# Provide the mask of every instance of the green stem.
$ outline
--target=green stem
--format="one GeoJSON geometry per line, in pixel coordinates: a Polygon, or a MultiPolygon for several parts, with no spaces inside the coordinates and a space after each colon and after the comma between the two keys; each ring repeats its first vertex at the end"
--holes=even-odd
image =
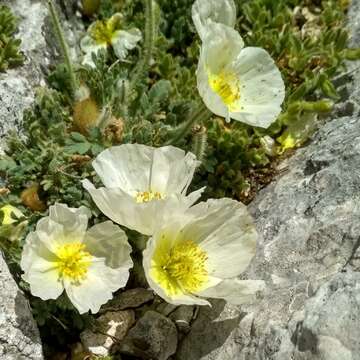
{"type": "Polygon", "coordinates": [[[59,18],[52,0],[47,0],[48,6],[56,35],[60,44],[65,62],[69,75],[72,93],[73,97],[78,87],[77,85],[77,81],[70,57],[69,52],[68,46],[65,39],[63,30],[60,23],[59,18]]]}
{"type": "Polygon", "coordinates": [[[130,89],[133,90],[142,74],[143,74],[148,70],[150,63],[153,51],[154,43],[155,21],[155,15],[154,11],[153,0],[144,0],[145,4],[145,15],[146,19],[145,26],[144,52],[142,58],[138,63],[134,70],[134,72],[130,84],[130,89]]]}
{"type": "Polygon", "coordinates": [[[196,110],[192,111],[188,119],[181,125],[176,129],[174,130],[174,134],[172,138],[165,144],[168,145],[172,145],[176,144],[186,136],[192,129],[195,123],[199,123],[200,124],[207,119],[211,117],[211,112],[206,108],[204,104],[201,104],[196,110]]]}

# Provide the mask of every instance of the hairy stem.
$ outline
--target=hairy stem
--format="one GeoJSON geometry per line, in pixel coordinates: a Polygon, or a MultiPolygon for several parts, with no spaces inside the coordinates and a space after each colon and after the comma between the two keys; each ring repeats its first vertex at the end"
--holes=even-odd
{"type": "Polygon", "coordinates": [[[211,112],[206,108],[204,104],[201,104],[200,106],[191,112],[187,120],[177,128],[173,131],[173,134],[171,138],[167,143],[166,145],[172,145],[176,144],[181,140],[188,134],[190,133],[195,123],[197,123],[201,125],[203,121],[204,121],[211,117],[211,112]]]}
{"type": "Polygon", "coordinates": [[[202,126],[196,134],[194,134],[193,138],[193,142],[192,151],[196,156],[197,160],[202,161],[205,155],[207,146],[207,135],[206,128],[202,126]]]}
{"type": "Polygon", "coordinates": [[[143,74],[148,70],[150,63],[153,51],[154,42],[155,24],[155,16],[153,0],[144,0],[145,4],[145,16],[146,18],[145,29],[144,50],[142,56],[142,57],[135,68],[133,74],[130,84],[130,89],[133,90],[142,74],[143,74]]]}
{"type": "Polygon", "coordinates": [[[73,97],[78,87],[77,84],[77,80],[75,74],[70,57],[69,53],[69,49],[65,39],[63,30],[59,20],[59,18],[52,0],[47,0],[48,6],[53,24],[56,35],[61,47],[64,59],[68,72],[70,80],[70,84],[73,97]]]}

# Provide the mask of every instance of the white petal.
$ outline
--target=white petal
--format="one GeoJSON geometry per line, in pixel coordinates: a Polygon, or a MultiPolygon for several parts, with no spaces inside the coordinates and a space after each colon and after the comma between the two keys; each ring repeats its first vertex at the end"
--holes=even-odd
{"type": "Polygon", "coordinates": [[[52,220],[48,217],[41,218],[37,223],[36,228],[36,233],[38,237],[42,242],[51,252],[55,253],[59,245],[67,243],[74,241],[71,237],[65,237],[64,226],[52,220]]]}
{"type": "Polygon", "coordinates": [[[88,223],[88,219],[91,218],[91,211],[87,208],[83,206],[76,208],[70,208],[64,204],[56,203],[49,208],[49,218],[55,222],[59,224],[63,225],[65,235],[71,235],[72,237],[81,238],[83,237],[86,231],[88,223]]]}
{"type": "Polygon", "coordinates": [[[37,232],[30,232],[26,237],[24,246],[22,251],[22,255],[20,264],[21,268],[24,272],[27,272],[31,266],[34,258],[39,257],[44,259],[49,262],[56,261],[56,254],[52,253],[44,243],[39,237],[37,232]]]}
{"type": "Polygon", "coordinates": [[[233,0],[196,0],[192,7],[192,18],[195,25],[197,32],[202,40],[206,35],[207,30],[207,26],[211,21],[217,23],[221,23],[228,26],[234,28],[236,21],[236,8],[235,4],[233,0]]]}
{"type": "Polygon", "coordinates": [[[127,240],[127,237],[125,233],[120,227],[115,225],[112,222],[109,221],[101,223],[95,225],[88,230],[85,236],[84,243],[86,245],[86,249],[94,256],[100,258],[105,258],[105,264],[110,267],[115,269],[121,267],[128,270],[132,267],[133,264],[130,255],[132,250],[127,240]]]}
{"type": "Polygon", "coordinates": [[[185,155],[185,151],[171,146],[156,148],[138,144],[126,144],[112,147],[99,154],[93,163],[93,166],[103,183],[108,188],[118,188],[132,196],[138,191],[157,191],[163,194],[181,193],[187,190],[193,176],[195,169],[198,164],[193,154],[189,153],[185,155]]]}
{"type": "Polygon", "coordinates": [[[281,111],[281,106],[285,97],[285,86],[279,70],[270,55],[264,49],[251,47],[247,47],[241,51],[237,59],[232,65],[240,81],[240,101],[235,105],[239,110],[234,113],[234,109],[230,114],[231,118],[235,119],[253,126],[267,128],[274,122],[281,111]]]}
{"type": "Polygon", "coordinates": [[[207,69],[212,73],[217,74],[237,58],[240,52],[244,48],[244,43],[239,33],[232,28],[218,23],[212,23],[208,26],[206,35],[203,42],[201,50],[200,61],[204,63],[206,69],[207,69]]]}
{"type": "Polygon", "coordinates": [[[155,200],[145,203],[136,203],[135,199],[119,189],[113,189],[101,188],[97,189],[88,181],[83,181],[84,188],[91,194],[93,200],[100,210],[109,218],[113,221],[130,229],[135,230],[145,235],[152,235],[159,225],[166,223],[167,219],[179,213],[183,212],[193,204],[201,195],[201,190],[186,197],[182,195],[171,195],[162,200],[155,200]]]}
{"type": "Polygon", "coordinates": [[[146,249],[143,252],[143,266],[146,278],[152,290],[154,291],[162,298],[167,302],[171,304],[178,305],[210,305],[210,303],[204,299],[199,298],[195,296],[188,294],[183,294],[172,297],[168,296],[161,286],[156,282],[155,282],[150,274],[151,270],[151,265],[153,256],[157,243],[154,237],[148,240],[146,249]]]}
{"type": "Polygon", "coordinates": [[[151,174],[151,182],[150,187],[153,191],[157,191],[163,194],[176,194],[185,193],[191,183],[195,170],[199,163],[194,154],[190,153],[185,154],[184,150],[171,146],[167,146],[155,149],[154,148],[151,174]]]}
{"type": "Polygon", "coordinates": [[[257,292],[265,290],[265,283],[260,280],[249,280],[227,279],[229,280],[224,280],[217,285],[209,288],[203,291],[196,294],[207,298],[218,298],[226,300],[229,303],[235,305],[240,305],[244,303],[251,302],[255,297],[257,292]]]}
{"type": "Polygon", "coordinates": [[[58,272],[55,268],[54,263],[56,260],[56,256],[47,249],[34,231],[28,235],[23,249],[21,261],[21,267],[24,272],[23,279],[29,283],[32,295],[39,297],[44,300],[51,299],[55,299],[60,296],[64,289],[60,280],[59,282],[58,272]]]}
{"type": "Polygon", "coordinates": [[[209,76],[206,65],[205,61],[204,56],[200,56],[200,60],[199,61],[196,76],[197,74],[197,87],[200,95],[207,108],[213,113],[218,116],[226,118],[229,114],[228,107],[224,103],[220,96],[215,92],[211,88],[209,84],[209,76]]]}
{"type": "Polygon", "coordinates": [[[208,28],[206,36],[204,39],[197,70],[197,85],[199,93],[208,109],[218,116],[227,118],[229,114],[228,108],[218,94],[212,90],[209,84],[209,74],[217,74],[225,69],[236,59],[243,48],[244,44],[242,39],[238,32],[233,29],[221,24],[212,24],[208,28]]]}
{"type": "Polygon", "coordinates": [[[105,265],[104,259],[95,259],[88,269],[87,277],[78,286],[66,280],[64,284],[66,292],[70,300],[81,314],[90,310],[94,314],[98,312],[101,306],[113,297],[113,292],[126,285],[128,277],[128,272],[124,273],[123,269],[113,269],[105,265]]]}
{"type": "Polygon", "coordinates": [[[111,44],[117,57],[120,59],[125,59],[128,53],[128,51],[134,49],[139,41],[142,39],[142,35],[139,29],[134,28],[126,31],[122,30],[116,31],[115,35],[112,38],[111,44]]]}
{"type": "Polygon", "coordinates": [[[225,198],[217,200],[210,200],[205,203],[201,203],[190,208],[187,213],[190,215],[190,219],[182,231],[182,238],[198,243],[207,254],[212,276],[225,279],[237,276],[244,271],[255,254],[256,248],[257,233],[251,217],[248,213],[246,206],[239,202],[225,198]]]}
{"type": "Polygon", "coordinates": [[[86,35],[80,42],[80,46],[82,50],[85,54],[83,58],[82,65],[87,65],[95,68],[95,64],[93,62],[92,58],[92,54],[98,54],[99,51],[108,49],[107,48],[107,44],[105,43],[97,43],[90,35],[86,35]]]}
{"type": "Polygon", "coordinates": [[[126,144],[119,146],[115,146],[105,150],[98,155],[92,165],[105,186],[108,188],[118,188],[132,195],[134,190],[139,191],[143,191],[147,190],[149,185],[150,167],[152,159],[152,148],[144,145],[136,144],[126,144]]]}

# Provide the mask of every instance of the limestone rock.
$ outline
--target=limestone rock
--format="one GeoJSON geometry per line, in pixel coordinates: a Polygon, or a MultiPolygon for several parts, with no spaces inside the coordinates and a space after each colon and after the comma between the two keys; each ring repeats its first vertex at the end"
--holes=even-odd
{"type": "Polygon", "coordinates": [[[31,312],[28,302],[18,288],[10,273],[4,260],[0,254],[0,360],[43,360],[41,343],[39,333],[31,312]]]}
{"type": "MultiPolygon", "coordinates": [[[[360,93],[358,89],[360,74],[358,63],[352,65],[351,82],[347,81],[347,92],[349,96],[338,107],[333,118],[319,130],[311,143],[281,165],[281,174],[268,187],[259,193],[249,208],[254,217],[260,237],[256,256],[244,276],[253,279],[264,279],[268,288],[257,302],[239,307],[231,307],[219,301],[213,302],[213,309],[202,308],[189,333],[181,342],[176,356],[178,360],[360,360],[359,340],[360,336],[360,314],[359,310],[360,288],[359,283],[360,225],[360,93]]],[[[354,1],[349,14],[354,46],[360,46],[360,1],[354,1]]]]}
{"type": "Polygon", "coordinates": [[[98,332],[87,329],[80,335],[81,341],[85,348],[95,355],[101,356],[105,356],[109,355],[109,350],[116,342],[120,342],[125,336],[134,323],[135,321],[135,315],[133,310],[124,310],[126,311],[108,312],[97,319],[98,332]]]}
{"type": "Polygon", "coordinates": [[[177,346],[177,331],[173,322],[166,317],[154,311],[147,311],[143,317],[139,319],[135,326],[129,331],[119,348],[120,352],[143,359],[147,359],[166,360],[175,353],[177,346]]]}
{"type": "MultiPolygon", "coordinates": [[[[34,100],[35,88],[41,86],[45,86],[45,74],[48,70],[49,66],[59,58],[59,53],[57,50],[57,42],[54,38],[49,19],[47,6],[45,1],[37,0],[2,0],[1,3],[10,7],[13,12],[19,19],[17,38],[21,39],[21,50],[25,56],[25,61],[24,65],[11,69],[4,73],[0,73],[0,138],[10,130],[21,132],[21,123],[23,110],[29,107],[34,100]]],[[[82,28],[79,22],[72,21],[71,24],[67,21],[62,22],[65,29],[65,34],[71,48],[73,58],[75,59],[77,55],[77,47],[74,45],[78,43],[79,34],[78,30],[82,28]]]]}

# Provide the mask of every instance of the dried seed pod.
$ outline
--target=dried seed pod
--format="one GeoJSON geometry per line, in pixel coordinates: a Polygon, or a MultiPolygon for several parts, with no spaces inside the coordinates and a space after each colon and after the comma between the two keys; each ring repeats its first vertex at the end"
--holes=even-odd
{"type": "Polygon", "coordinates": [[[46,208],[46,204],[40,199],[39,194],[39,184],[33,184],[30,186],[21,193],[21,199],[23,204],[29,208],[34,211],[44,211],[46,208]]]}
{"type": "Polygon", "coordinates": [[[124,122],[122,118],[118,118],[112,117],[108,125],[105,129],[105,137],[110,140],[111,140],[115,143],[121,143],[122,141],[124,129],[124,122]]]}
{"type": "Polygon", "coordinates": [[[73,112],[73,122],[76,128],[79,132],[83,134],[87,134],[90,129],[98,125],[98,121],[100,113],[98,106],[94,100],[90,98],[86,98],[86,99],[79,101],[74,105],[73,112]]]}

